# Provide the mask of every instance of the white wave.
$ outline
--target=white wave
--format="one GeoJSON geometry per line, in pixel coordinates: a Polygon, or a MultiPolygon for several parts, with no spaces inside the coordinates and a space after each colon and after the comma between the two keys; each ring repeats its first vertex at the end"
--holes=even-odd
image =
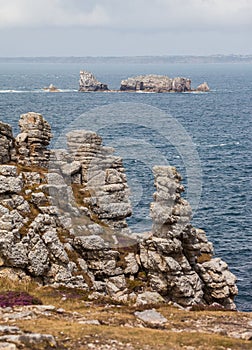
{"type": "Polygon", "coordinates": [[[210,92],[196,91],[185,91],[181,93],[185,94],[207,94],[210,92]]]}
{"type": "Polygon", "coordinates": [[[60,89],[59,92],[67,93],[68,92],[78,92],[78,90],[76,89],[60,89]]]}
{"type": "Polygon", "coordinates": [[[19,93],[28,92],[30,91],[16,90],[0,90],[0,93],[19,93]]]}
{"type": "Polygon", "coordinates": [[[240,145],[240,142],[239,141],[236,141],[227,143],[213,144],[195,144],[195,146],[200,147],[208,148],[221,147],[229,146],[238,145],[236,146],[240,145]]]}
{"type": "Polygon", "coordinates": [[[135,93],[148,94],[155,94],[158,92],[152,91],[146,91],[142,90],[138,90],[136,91],[135,92],[135,93]]]}
{"type": "MultiPolygon", "coordinates": [[[[49,91],[42,89],[38,89],[36,90],[0,90],[0,94],[3,93],[1,94],[10,93],[48,93],[49,91]]],[[[61,91],[60,89],[58,93],[65,93],[74,92],[78,92],[78,90],[74,89],[62,89],[61,91]]]]}

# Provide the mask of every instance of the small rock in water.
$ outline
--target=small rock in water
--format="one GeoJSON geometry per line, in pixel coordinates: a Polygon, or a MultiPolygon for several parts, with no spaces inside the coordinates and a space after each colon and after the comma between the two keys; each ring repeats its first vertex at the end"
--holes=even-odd
{"type": "Polygon", "coordinates": [[[207,83],[205,81],[204,83],[199,85],[196,90],[202,92],[209,92],[210,90],[210,89],[207,83]]]}

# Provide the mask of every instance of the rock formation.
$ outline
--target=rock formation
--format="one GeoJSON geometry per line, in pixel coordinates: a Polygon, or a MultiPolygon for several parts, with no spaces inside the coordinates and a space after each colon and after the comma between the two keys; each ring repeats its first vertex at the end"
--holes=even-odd
{"type": "Polygon", "coordinates": [[[204,83],[199,85],[196,89],[196,91],[203,92],[209,92],[210,90],[210,89],[207,83],[205,81],[204,83]]]}
{"type": "Polygon", "coordinates": [[[50,92],[60,92],[60,90],[52,84],[50,84],[49,87],[45,87],[43,90],[50,92]]]}
{"type": "MultiPolygon", "coordinates": [[[[152,74],[150,75],[143,75],[129,78],[121,81],[120,91],[125,92],[153,92],[157,93],[174,92],[187,92],[196,91],[191,86],[191,80],[187,78],[180,77],[172,78],[167,77],[169,76],[156,75],[152,74]]],[[[100,82],[95,78],[93,74],[86,71],[80,71],[79,90],[83,92],[102,91],[110,91],[107,85],[100,82]]],[[[210,89],[206,83],[202,83],[196,90],[206,92],[210,91],[210,89]]]]}
{"type": "Polygon", "coordinates": [[[87,131],[74,131],[67,134],[67,143],[70,155],[74,161],[79,161],[81,165],[81,183],[84,187],[83,191],[84,203],[102,220],[115,229],[122,231],[128,227],[125,220],[130,215],[132,211],[129,199],[129,191],[125,174],[121,158],[113,156],[114,149],[102,146],[102,138],[95,133],[87,131]]]}
{"type": "Polygon", "coordinates": [[[67,136],[67,149],[47,151],[47,146],[52,135],[49,125],[41,115],[34,113],[21,115],[20,124],[21,132],[14,141],[10,126],[1,122],[1,146],[3,150],[0,169],[0,277],[2,270],[7,268],[35,279],[41,283],[57,286],[78,287],[90,293],[90,298],[107,297],[117,301],[141,304],[166,302],[170,301],[186,307],[194,305],[218,303],[228,309],[234,309],[234,297],[237,293],[235,276],[228,270],[227,264],[218,258],[213,258],[213,246],[207,239],[204,231],[193,228],[190,223],[191,211],[189,203],[182,198],[183,187],[180,182],[181,178],[175,168],[157,166],[153,168],[156,190],[151,208],[153,223],[152,231],[142,234],[132,234],[125,219],[131,214],[128,185],[123,166],[122,159],[113,155],[113,148],[103,147],[101,137],[92,131],[72,131],[67,136]],[[13,157],[13,149],[17,150],[13,157]]]}
{"type": "Polygon", "coordinates": [[[10,125],[0,122],[0,164],[4,164],[10,162],[13,158],[15,155],[15,147],[14,138],[12,134],[12,129],[10,125]]]}
{"type": "Polygon", "coordinates": [[[189,79],[179,77],[172,79],[166,76],[156,75],[148,75],[144,76],[139,76],[127,79],[122,81],[120,89],[122,91],[135,91],[156,92],[180,92],[191,91],[191,80],[189,79]]]}
{"type": "Polygon", "coordinates": [[[52,138],[51,129],[50,125],[44,119],[41,115],[31,112],[30,113],[22,115],[19,121],[21,132],[16,139],[16,143],[18,155],[18,160],[19,164],[30,166],[35,166],[46,167],[48,163],[50,157],[50,153],[47,149],[47,147],[50,143],[50,139],[52,138]]]}
{"type": "Polygon", "coordinates": [[[98,81],[92,73],[85,71],[80,71],[79,90],[79,91],[84,92],[91,92],[107,91],[109,90],[107,85],[102,83],[98,81]]]}

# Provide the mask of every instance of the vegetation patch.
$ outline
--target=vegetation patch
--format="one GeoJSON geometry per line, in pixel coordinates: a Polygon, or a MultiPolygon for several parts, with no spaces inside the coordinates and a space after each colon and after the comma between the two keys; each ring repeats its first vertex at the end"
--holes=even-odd
{"type": "Polygon", "coordinates": [[[38,305],[42,304],[41,300],[33,296],[26,292],[10,291],[6,292],[2,292],[0,295],[0,307],[4,307],[2,308],[9,307],[17,306],[32,305],[38,305]]]}

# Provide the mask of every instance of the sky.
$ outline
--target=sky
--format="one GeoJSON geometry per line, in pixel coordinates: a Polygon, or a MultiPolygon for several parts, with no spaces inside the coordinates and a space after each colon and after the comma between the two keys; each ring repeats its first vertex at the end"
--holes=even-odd
{"type": "Polygon", "coordinates": [[[31,56],[133,56],[156,55],[200,55],[223,54],[252,54],[252,0],[0,0],[0,57],[31,56]]]}

